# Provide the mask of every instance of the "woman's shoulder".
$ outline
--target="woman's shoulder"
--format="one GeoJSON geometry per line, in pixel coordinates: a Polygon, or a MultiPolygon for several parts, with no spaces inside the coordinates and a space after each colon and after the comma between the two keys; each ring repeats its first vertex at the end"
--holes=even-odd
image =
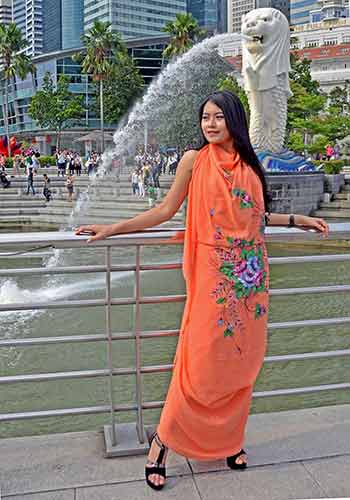
{"type": "Polygon", "coordinates": [[[192,169],[200,152],[197,150],[187,150],[183,155],[181,159],[181,163],[185,165],[189,168],[192,169]]]}

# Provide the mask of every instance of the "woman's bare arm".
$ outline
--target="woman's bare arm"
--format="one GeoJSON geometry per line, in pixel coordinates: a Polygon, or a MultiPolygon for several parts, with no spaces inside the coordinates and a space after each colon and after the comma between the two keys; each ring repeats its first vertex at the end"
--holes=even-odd
{"type": "Polygon", "coordinates": [[[186,197],[194,163],[198,152],[193,150],[185,153],[178,165],[175,179],[168,193],[159,205],[131,219],[114,224],[106,225],[84,225],[76,229],[76,235],[88,233],[92,235],[88,241],[100,240],[113,235],[141,231],[147,228],[156,226],[172,218],[178,210],[186,197]]]}
{"type": "MultiPolygon", "coordinates": [[[[313,217],[305,216],[307,215],[294,214],[294,222],[295,226],[305,230],[314,230],[320,232],[324,234],[324,236],[328,236],[329,230],[328,224],[321,218],[313,217]]],[[[268,224],[270,226],[289,226],[290,214],[271,213],[267,214],[268,224]]]]}

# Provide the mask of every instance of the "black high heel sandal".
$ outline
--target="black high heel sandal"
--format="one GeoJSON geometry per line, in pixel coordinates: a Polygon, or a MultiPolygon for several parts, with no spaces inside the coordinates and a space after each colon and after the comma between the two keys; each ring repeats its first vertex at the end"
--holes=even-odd
{"type": "Polygon", "coordinates": [[[238,453],[232,456],[227,457],[226,460],[228,467],[232,469],[239,470],[243,470],[247,467],[247,463],[242,463],[240,464],[236,462],[237,458],[238,458],[242,455],[246,454],[246,453],[243,448],[238,453]]]}
{"type": "Polygon", "coordinates": [[[167,449],[160,440],[159,436],[158,436],[157,432],[154,432],[149,441],[150,447],[154,439],[160,448],[160,450],[156,462],[147,462],[145,467],[145,471],[146,481],[149,486],[155,490],[161,490],[164,486],[164,484],[156,485],[149,480],[149,476],[153,474],[157,474],[166,479],[166,468],[165,464],[161,464],[167,449]]]}

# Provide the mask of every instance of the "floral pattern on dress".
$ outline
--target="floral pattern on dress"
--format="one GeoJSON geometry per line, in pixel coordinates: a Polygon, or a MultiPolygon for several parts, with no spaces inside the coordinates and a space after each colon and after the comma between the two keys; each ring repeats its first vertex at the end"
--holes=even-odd
{"type": "Polygon", "coordinates": [[[216,228],[214,239],[225,239],[230,247],[215,247],[216,263],[220,278],[212,294],[220,308],[220,313],[218,321],[218,326],[222,327],[224,337],[232,337],[237,329],[244,333],[244,326],[242,322],[239,318],[239,309],[242,304],[249,312],[253,313],[256,320],[267,312],[264,306],[255,302],[255,295],[261,292],[267,292],[267,273],[264,267],[264,254],[263,243],[252,240],[248,241],[243,239],[232,237],[228,237],[224,238],[220,228],[216,228]]]}
{"type": "Polygon", "coordinates": [[[254,203],[251,197],[247,192],[247,191],[237,188],[233,188],[232,191],[232,196],[237,196],[240,200],[240,208],[244,209],[245,208],[252,208],[254,207],[254,203]]]}

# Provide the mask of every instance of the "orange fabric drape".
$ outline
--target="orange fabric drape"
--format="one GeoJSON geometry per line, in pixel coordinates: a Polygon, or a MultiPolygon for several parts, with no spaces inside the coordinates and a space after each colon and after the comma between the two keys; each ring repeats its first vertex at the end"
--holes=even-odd
{"type": "Polygon", "coordinates": [[[264,204],[261,182],[251,167],[244,163],[237,152],[230,154],[217,145],[207,145],[198,153],[193,169],[189,190],[184,250],[183,269],[187,290],[187,299],[181,325],[172,378],[158,428],[160,439],[172,449],[182,455],[200,460],[218,459],[237,453],[243,446],[244,432],[249,411],[253,386],[262,364],[266,346],[268,298],[268,264],[264,236],[264,204]]]}

